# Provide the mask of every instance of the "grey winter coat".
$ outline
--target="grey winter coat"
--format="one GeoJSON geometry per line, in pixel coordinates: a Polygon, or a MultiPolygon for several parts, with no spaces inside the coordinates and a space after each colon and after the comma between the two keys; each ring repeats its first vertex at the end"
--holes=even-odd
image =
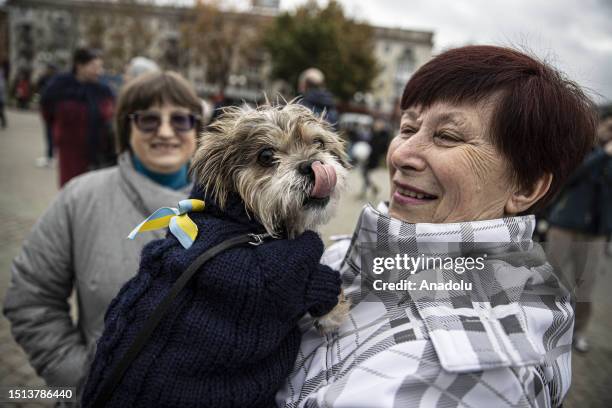
{"type": "Polygon", "coordinates": [[[125,239],[129,232],[146,217],[161,206],[176,207],[178,202],[188,196],[191,185],[180,191],[169,190],[134,171],[128,152],[120,156],[118,166],[85,174],[70,181],[35,225],[23,245],[22,252],[13,260],[11,282],[5,298],[4,313],[11,323],[13,336],[29,356],[31,364],[50,386],[76,386],[86,374],[86,363],[88,352],[102,333],[106,309],[123,284],[137,273],[141,249],[150,240],[163,237],[163,230],[139,234],[134,241],[125,239]],[[68,298],[75,289],[78,305],[78,320],[75,325],[71,319],[68,298]]]}

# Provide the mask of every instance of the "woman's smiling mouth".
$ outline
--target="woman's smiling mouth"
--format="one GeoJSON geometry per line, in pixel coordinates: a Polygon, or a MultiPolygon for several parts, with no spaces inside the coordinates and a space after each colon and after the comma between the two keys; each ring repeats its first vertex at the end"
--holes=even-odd
{"type": "Polygon", "coordinates": [[[155,142],[154,142],[150,144],[151,149],[155,150],[159,150],[166,151],[180,148],[180,144],[176,143],[155,142]]]}
{"type": "Polygon", "coordinates": [[[400,204],[425,204],[430,202],[438,198],[437,196],[411,186],[395,181],[394,182],[396,188],[392,198],[400,204]]]}

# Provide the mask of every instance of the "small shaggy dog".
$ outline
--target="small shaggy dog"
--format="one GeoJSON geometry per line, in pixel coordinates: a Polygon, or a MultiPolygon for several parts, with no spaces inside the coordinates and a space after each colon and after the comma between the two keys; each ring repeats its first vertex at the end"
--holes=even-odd
{"type": "Polygon", "coordinates": [[[127,371],[112,396],[108,406],[221,407],[266,407],[274,405],[274,396],[293,366],[299,347],[301,334],[297,322],[307,312],[318,319],[316,324],[324,331],[337,327],[348,312],[349,305],[341,294],[339,273],[319,263],[323,250],[323,243],[313,229],[327,221],[345,183],[347,164],[342,142],[325,121],[297,103],[281,106],[266,106],[255,109],[230,108],[204,134],[192,165],[195,183],[191,198],[205,201],[205,210],[188,214],[198,227],[198,237],[187,250],[171,234],[144,247],[138,274],[124,286],[107,311],[104,334],[100,340],[83,395],[83,406],[90,406],[114,367],[142,328],[145,321],[179,276],[201,253],[229,238],[246,233],[267,233],[274,237],[257,246],[243,245],[222,252],[203,265],[174,301],[173,306],[127,371]]]}

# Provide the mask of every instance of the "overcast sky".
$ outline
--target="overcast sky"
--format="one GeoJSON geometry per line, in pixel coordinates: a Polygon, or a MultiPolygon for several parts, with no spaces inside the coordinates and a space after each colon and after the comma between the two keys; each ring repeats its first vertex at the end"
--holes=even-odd
{"type": "MultiPolygon", "coordinates": [[[[569,77],[588,89],[597,102],[612,101],[612,0],[390,0],[339,0],[350,15],[380,26],[430,30],[434,32],[434,52],[465,44],[491,44],[519,46],[530,50],[563,71],[569,77]]],[[[281,9],[293,9],[305,0],[281,0],[281,9]]],[[[321,5],[327,3],[320,0],[321,5]]]]}

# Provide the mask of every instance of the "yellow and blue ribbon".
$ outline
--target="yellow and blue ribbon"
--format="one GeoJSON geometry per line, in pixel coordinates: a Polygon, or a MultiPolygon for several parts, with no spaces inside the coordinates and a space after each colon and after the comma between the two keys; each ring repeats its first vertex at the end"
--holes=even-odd
{"type": "Polygon", "coordinates": [[[178,204],[178,208],[167,207],[163,207],[157,210],[129,233],[128,239],[134,239],[139,232],[149,231],[167,227],[169,227],[170,231],[179,241],[183,247],[187,249],[191,247],[197,236],[198,232],[198,227],[189,217],[187,213],[192,212],[200,212],[204,210],[205,206],[204,201],[195,199],[182,200],[178,204]]]}

